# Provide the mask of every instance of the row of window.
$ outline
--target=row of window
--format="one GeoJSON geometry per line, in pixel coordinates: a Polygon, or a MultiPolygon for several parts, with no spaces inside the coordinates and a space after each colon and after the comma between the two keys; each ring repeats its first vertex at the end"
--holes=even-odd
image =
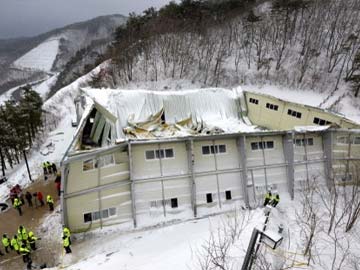
{"type": "Polygon", "coordinates": [[[274,142],[272,141],[264,141],[260,142],[252,142],[251,144],[251,148],[252,150],[267,149],[273,149],[274,147],[274,142]]]}
{"type": "MultiPolygon", "coordinates": [[[[153,208],[159,208],[164,206],[169,206],[172,208],[178,208],[178,198],[170,198],[172,199],[160,200],[150,201],[150,207],[153,208]]],[[[213,201],[213,194],[211,193],[207,193],[206,195],[206,199],[207,203],[212,203],[213,201]]],[[[225,191],[225,199],[228,200],[232,200],[232,195],[230,190],[226,190],[228,191],[225,191]]],[[[215,194],[214,196],[216,196],[215,194]]]]}
{"type": "MultiPolygon", "coordinates": [[[[322,126],[326,125],[330,125],[333,123],[331,122],[314,116],[313,123],[322,126]]],[[[293,117],[299,118],[299,120],[302,116],[302,113],[291,109],[288,109],[288,110],[287,114],[293,117]]],[[[268,103],[266,103],[266,108],[269,108],[267,109],[278,111],[279,106],[274,104],[268,103]]],[[[257,105],[259,104],[259,100],[257,99],[251,98],[250,97],[249,102],[257,105]]]]}
{"type": "Polygon", "coordinates": [[[226,153],[226,146],[225,144],[222,144],[218,145],[214,145],[202,146],[202,154],[205,155],[215,154],[222,153],[226,153]]]}
{"type": "Polygon", "coordinates": [[[113,154],[109,155],[106,155],[101,157],[100,156],[98,160],[96,159],[89,159],[84,161],[83,164],[83,171],[87,171],[103,167],[110,166],[114,164],[115,164],[115,162],[113,154]]]}
{"type": "Polygon", "coordinates": [[[278,111],[278,107],[280,106],[274,104],[268,103],[266,103],[266,108],[269,108],[267,109],[278,111]]]}
{"type": "MultiPolygon", "coordinates": [[[[206,195],[206,199],[207,203],[211,203],[213,202],[213,194],[211,193],[207,193],[206,195]]],[[[225,191],[225,199],[228,200],[232,200],[232,197],[231,192],[232,191],[229,190],[225,191]]],[[[216,194],[214,195],[215,197],[216,195],[216,194]]]]}
{"type": "Polygon", "coordinates": [[[338,137],[337,138],[337,144],[350,144],[348,143],[355,144],[360,144],[360,137],[355,137],[349,138],[349,136],[340,136],[338,137]]]}
{"type": "Polygon", "coordinates": [[[90,212],[84,214],[84,223],[87,223],[95,221],[102,219],[106,219],[116,215],[116,209],[115,207],[111,207],[113,208],[104,209],[100,211],[90,212]]]}
{"type": "Polygon", "coordinates": [[[302,113],[289,109],[288,110],[288,115],[291,115],[292,116],[300,119],[302,115],[302,113]]]}
{"type": "Polygon", "coordinates": [[[150,207],[153,208],[157,208],[165,206],[170,206],[172,208],[178,208],[178,199],[176,198],[173,198],[164,200],[159,200],[151,201],[150,203],[150,207]]]}
{"type": "Polygon", "coordinates": [[[303,146],[307,145],[310,146],[314,145],[314,141],[313,138],[304,138],[302,139],[294,139],[294,141],[293,141],[296,146],[303,146]]]}
{"type": "Polygon", "coordinates": [[[174,150],[171,148],[167,148],[169,149],[162,149],[152,150],[148,150],[145,152],[145,156],[147,160],[160,159],[167,159],[174,158],[174,150]]]}
{"type": "Polygon", "coordinates": [[[258,99],[250,98],[249,101],[251,103],[258,105],[259,101],[258,99]]]}
{"type": "Polygon", "coordinates": [[[313,123],[321,126],[327,125],[331,125],[332,123],[332,122],[316,117],[314,117],[313,123]]]}

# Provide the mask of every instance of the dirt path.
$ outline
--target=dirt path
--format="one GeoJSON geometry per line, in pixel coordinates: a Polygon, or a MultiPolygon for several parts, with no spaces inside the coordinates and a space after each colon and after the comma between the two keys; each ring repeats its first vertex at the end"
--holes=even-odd
{"type": "MultiPolygon", "coordinates": [[[[22,225],[29,231],[33,231],[37,237],[42,237],[41,233],[38,229],[42,219],[51,212],[46,204],[43,207],[29,207],[26,201],[22,207],[23,215],[19,216],[18,212],[13,207],[4,213],[0,213],[0,239],[5,232],[11,239],[16,234],[19,226],[22,225]]],[[[46,197],[49,193],[55,201],[55,207],[58,205],[59,201],[54,181],[54,177],[50,177],[50,179],[46,181],[42,180],[37,181],[26,189],[25,192],[28,191],[32,194],[40,190],[44,196],[44,202],[46,203],[46,197]]],[[[15,270],[20,269],[24,269],[25,267],[21,257],[16,254],[16,252],[12,251],[10,253],[0,257],[0,270],[5,270],[10,269],[15,270]]],[[[34,262],[40,259],[44,261],[45,257],[48,262],[54,261],[54,256],[59,255],[53,253],[51,249],[51,243],[43,243],[41,239],[37,244],[40,249],[30,254],[34,262]]],[[[1,243],[1,250],[4,254],[4,249],[1,243]]],[[[33,199],[33,205],[34,203],[34,197],[33,199]]]]}

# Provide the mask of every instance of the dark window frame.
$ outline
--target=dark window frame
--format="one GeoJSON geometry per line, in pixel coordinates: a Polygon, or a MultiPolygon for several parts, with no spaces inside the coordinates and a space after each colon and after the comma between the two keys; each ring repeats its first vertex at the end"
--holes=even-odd
{"type": "Polygon", "coordinates": [[[225,192],[225,196],[226,200],[232,200],[232,197],[231,190],[226,190],[225,192]]]}
{"type": "Polygon", "coordinates": [[[178,208],[178,198],[171,198],[170,200],[171,208],[178,208]]]}
{"type": "Polygon", "coordinates": [[[207,193],[206,195],[206,199],[207,203],[213,203],[213,199],[212,195],[214,194],[211,193],[207,193]]]}

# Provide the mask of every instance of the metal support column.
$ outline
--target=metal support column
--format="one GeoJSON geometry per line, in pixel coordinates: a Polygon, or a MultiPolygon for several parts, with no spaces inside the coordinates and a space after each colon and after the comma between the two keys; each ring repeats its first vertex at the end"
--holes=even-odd
{"type": "Polygon", "coordinates": [[[129,167],[129,175],[131,184],[130,189],[130,193],[132,208],[132,216],[134,228],[138,227],[137,226],[136,212],[135,195],[135,184],[133,174],[133,165],[132,154],[132,150],[131,141],[129,141],[128,144],[128,149],[129,167]]]}
{"type": "MultiPolygon", "coordinates": [[[[220,189],[219,178],[219,174],[217,173],[216,174],[217,191],[218,195],[219,207],[222,208],[221,198],[220,189]]],[[[213,154],[214,158],[215,169],[216,173],[218,170],[217,155],[217,154],[215,142],[215,140],[212,140],[212,144],[214,152],[213,154]]],[[[211,153],[211,148],[210,151],[211,153]]],[[[219,149],[218,150],[219,152],[219,149]]]]}
{"type": "Polygon", "coordinates": [[[266,143],[264,143],[263,138],[261,135],[260,139],[261,143],[261,147],[263,160],[264,172],[265,182],[266,190],[268,190],[269,189],[267,175],[266,163],[265,148],[264,150],[265,146],[266,143]]]}
{"type": "MultiPolygon", "coordinates": [[[[237,144],[240,162],[241,168],[241,183],[243,191],[243,196],[246,207],[250,207],[248,190],[247,187],[248,180],[247,171],[247,166],[246,147],[246,138],[245,136],[241,136],[237,138],[237,144]]],[[[254,187],[254,181],[252,181],[253,185],[253,189],[254,187]]]]}
{"type": "MultiPolygon", "coordinates": [[[[101,183],[101,167],[100,160],[99,156],[96,156],[97,172],[97,186],[100,187],[101,183]]],[[[100,226],[101,230],[103,226],[102,213],[102,205],[101,194],[101,190],[98,190],[98,205],[100,216],[100,226]]]]}
{"type": "Polygon", "coordinates": [[[69,226],[68,221],[67,215],[66,202],[64,198],[64,195],[66,191],[66,187],[68,172],[68,165],[65,165],[61,166],[61,182],[60,199],[61,211],[61,215],[62,225],[67,227],[69,226]]]}
{"type": "Polygon", "coordinates": [[[283,136],[283,148],[285,161],[287,165],[286,167],[287,173],[287,179],[288,191],[291,197],[291,199],[294,199],[294,153],[293,134],[291,133],[287,133],[287,134],[283,136]]]}
{"type": "Polygon", "coordinates": [[[322,135],[324,154],[325,166],[325,170],[326,182],[328,189],[331,189],[334,183],[332,167],[333,163],[333,132],[331,131],[327,131],[322,134],[322,135]]]}
{"type": "Polygon", "coordinates": [[[159,158],[159,165],[161,181],[162,196],[162,200],[163,210],[164,217],[166,217],[166,212],[165,197],[164,190],[163,175],[163,169],[161,153],[161,145],[159,142],[158,146],[159,158]]]}
{"type": "Polygon", "coordinates": [[[193,141],[192,139],[186,142],[187,155],[188,163],[188,168],[190,176],[191,186],[191,201],[194,217],[197,217],[196,195],[196,184],[195,179],[194,164],[195,162],[193,149],[194,149],[193,141]]]}

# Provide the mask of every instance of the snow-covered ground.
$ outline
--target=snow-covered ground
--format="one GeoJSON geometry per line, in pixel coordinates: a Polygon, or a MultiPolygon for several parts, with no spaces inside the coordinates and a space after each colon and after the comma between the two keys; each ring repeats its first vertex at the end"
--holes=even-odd
{"type": "Polygon", "coordinates": [[[22,56],[15,61],[14,64],[16,67],[23,68],[27,68],[45,71],[50,72],[59,50],[60,37],[53,37],[50,39],[45,41],[22,56]]]}

